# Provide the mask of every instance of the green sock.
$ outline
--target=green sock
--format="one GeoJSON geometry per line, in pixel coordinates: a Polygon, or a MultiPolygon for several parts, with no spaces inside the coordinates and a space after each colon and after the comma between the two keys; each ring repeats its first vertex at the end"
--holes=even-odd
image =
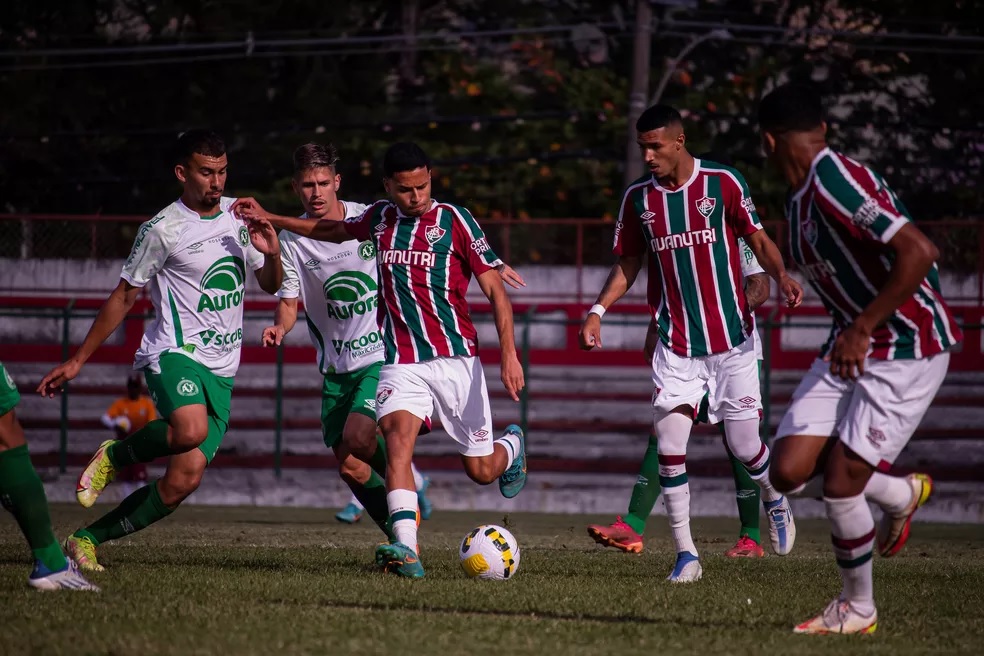
{"type": "Polygon", "coordinates": [[[117,470],[130,465],[149,462],[159,457],[165,457],[171,455],[172,451],[167,442],[168,422],[162,419],[158,419],[150,422],[144,427],[126,438],[111,445],[107,451],[109,459],[117,470]]]}
{"type": "Polygon", "coordinates": [[[84,529],[79,529],[74,535],[78,537],[88,537],[97,545],[110,540],[118,539],[145,528],[155,522],[171,514],[173,510],[167,507],[162,501],[157,488],[157,482],[153,482],[135,491],[123,500],[120,505],[84,529]]]}
{"type": "Polygon", "coordinates": [[[52,528],[46,496],[43,485],[30,459],[27,444],[0,452],[0,502],[8,511],[12,513],[28,543],[34,557],[50,570],[58,571],[67,567],[67,562],[54,534],[52,528]]]}
{"type": "Polygon", "coordinates": [[[382,435],[377,434],[376,438],[377,442],[377,447],[370,460],[369,464],[376,474],[381,477],[385,477],[387,462],[387,453],[385,441],[382,435]]]}
{"type": "MultiPolygon", "coordinates": [[[[741,526],[739,537],[746,536],[760,544],[760,509],[761,491],[759,487],[751,477],[743,463],[732,454],[728,448],[728,454],[734,477],[737,505],[741,526]]],[[[720,428],[722,436],[724,436],[724,425],[722,421],[720,428]]],[[[726,439],[724,444],[727,450],[726,439]]]]}
{"type": "Polygon", "coordinates": [[[646,522],[661,492],[659,480],[659,465],[658,460],[657,437],[651,434],[637,481],[633,488],[628,508],[628,513],[623,520],[637,533],[642,535],[645,529],[646,522]]]}
{"type": "Polygon", "coordinates": [[[366,511],[373,520],[388,537],[392,537],[389,527],[389,515],[386,490],[383,478],[373,471],[366,484],[350,484],[350,489],[364,507],[366,511]]]}

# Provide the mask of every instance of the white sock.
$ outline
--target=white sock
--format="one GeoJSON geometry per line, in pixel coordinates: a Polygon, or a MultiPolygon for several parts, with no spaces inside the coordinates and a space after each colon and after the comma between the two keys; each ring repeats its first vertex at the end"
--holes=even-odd
{"type": "Polygon", "coordinates": [[[411,470],[413,477],[415,488],[418,491],[422,489],[424,485],[424,480],[423,476],[411,461],[411,470]]]}
{"type": "Polygon", "coordinates": [[[864,490],[864,496],[878,505],[886,513],[890,515],[898,515],[907,509],[912,500],[913,492],[907,478],[887,475],[879,472],[874,472],[864,490]]]}
{"type": "Polygon", "coordinates": [[[744,465],[750,476],[761,488],[763,501],[772,502],[779,499],[783,496],[770,483],[768,473],[770,459],[770,451],[759,435],[759,423],[758,419],[730,420],[725,419],[725,433],[729,449],[744,465]]]}
{"type": "Polygon", "coordinates": [[[505,469],[510,467],[515,459],[520,453],[521,446],[520,439],[517,435],[511,433],[507,433],[494,441],[494,446],[501,445],[505,450],[507,458],[505,469]]]}
{"type": "Polygon", "coordinates": [[[353,505],[359,509],[359,511],[363,511],[364,507],[357,497],[353,493],[350,499],[349,504],[353,505]]]}
{"type": "Polygon", "coordinates": [[[387,493],[387,502],[393,531],[398,541],[407,546],[417,553],[417,516],[418,508],[416,490],[395,489],[387,493]]]}
{"type": "Polygon", "coordinates": [[[842,579],[844,599],[850,602],[856,611],[864,615],[870,615],[875,609],[873,596],[872,552],[875,535],[874,521],[866,500],[863,494],[857,496],[842,498],[824,498],[827,514],[831,523],[833,548],[842,579]]]}
{"type": "Polygon", "coordinates": [[[653,423],[658,442],[659,480],[662,487],[664,501],[677,553],[686,552],[698,555],[692,536],[690,526],[690,493],[685,461],[686,446],[692,426],[692,419],[680,413],[669,413],[653,423]]]}
{"type": "Polygon", "coordinates": [[[823,499],[823,477],[822,476],[816,476],[787,493],[790,496],[815,499],[819,500],[823,499]]]}

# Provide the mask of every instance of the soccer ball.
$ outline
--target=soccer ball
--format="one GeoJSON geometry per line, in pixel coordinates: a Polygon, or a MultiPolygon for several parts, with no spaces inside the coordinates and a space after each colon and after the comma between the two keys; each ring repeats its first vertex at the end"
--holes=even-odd
{"type": "Polygon", "coordinates": [[[520,563],[520,548],[514,536],[507,529],[494,525],[482,525],[469,532],[460,543],[459,556],[461,565],[466,574],[471,578],[494,580],[505,580],[515,575],[520,563]]]}

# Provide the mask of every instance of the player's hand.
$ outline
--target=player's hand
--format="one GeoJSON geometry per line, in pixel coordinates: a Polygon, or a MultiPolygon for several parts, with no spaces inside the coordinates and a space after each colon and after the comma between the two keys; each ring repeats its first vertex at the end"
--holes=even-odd
{"type": "Polygon", "coordinates": [[[597,314],[589,313],[583,323],[579,335],[579,339],[580,345],[583,350],[591,350],[596,347],[601,349],[602,345],[600,336],[601,330],[601,319],[597,314]]]}
{"type": "Polygon", "coordinates": [[[286,333],[283,326],[278,324],[264,329],[262,335],[262,345],[266,347],[280,346],[286,333]]]}
{"type": "Polygon", "coordinates": [[[854,380],[864,374],[864,364],[870,344],[870,334],[857,324],[853,324],[838,335],[831,350],[824,360],[830,362],[830,370],[832,374],[846,380],[854,380]]]}
{"type": "Polygon", "coordinates": [[[501,378],[503,385],[514,401],[519,401],[519,393],[525,386],[525,379],[523,369],[515,353],[508,355],[503,354],[501,368],[501,378]]]}
{"type": "Polygon", "coordinates": [[[784,274],[779,281],[779,287],[788,307],[794,308],[799,306],[802,302],[804,292],[802,286],[788,274],[784,274]]]}
{"type": "Polygon", "coordinates": [[[527,286],[522,276],[508,265],[503,262],[497,269],[503,281],[510,286],[517,289],[527,286]]]}
{"type": "Polygon", "coordinates": [[[230,210],[235,216],[244,222],[251,219],[264,219],[268,218],[269,214],[253,197],[244,197],[236,199],[230,208],[230,210]]]}
{"type": "Polygon", "coordinates": [[[61,391],[64,384],[75,378],[81,370],[82,364],[74,359],[70,359],[50,371],[42,380],[36,390],[41,396],[54,397],[56,392],[61,391]]]}
{"type": "Polygon", "coordinates": [[[278,237],[275,229],[270,222],[264,219],[246,219],[246,225],[248,230],[251,243],[261,254],[273,256],[280,254],[280,246],[278,237]]]}

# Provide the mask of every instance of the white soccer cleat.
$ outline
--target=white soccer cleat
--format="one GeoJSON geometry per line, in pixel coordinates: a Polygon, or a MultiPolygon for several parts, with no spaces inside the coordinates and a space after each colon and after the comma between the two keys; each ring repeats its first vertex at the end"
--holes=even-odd
{"type": "Polygon", "coordinates": [[[868,617],[857,612],[848,601],[839,598],[832,601],[820,615],[797,626],[793,629],[796,634],[815,634],[819,635],[836,634],[856,634],[865,635],[874,633],[877,628],[877,609],[868,617]]]}
{"type": "Polygon", "coordinates": [[[91,583],[80,573],[76,564],[71,558],[67,558],[67,565],[65,569],[53,572],[45,567],[40,561],[36,561],[34,570],[27,581],[30,586],[41,591],[71,590],[94,591],[100,591],[99,587],[91,583]]]}
{"type": "Polygon", "coordinates": [[[764,503],[769,525],[770,540],[773,552],[777,555],[783,556],[788,554],[792,549],[795,542],[796,530],[793,516],[787,497],[783,496],[778,500],[764,503]]]}
{"type": "Polygon", "coordinates": [[[673,570],[667,578],[667,580],[673,583],[689,583],[698,581],[702,576],[702,568],[698,556],[692,553],[684,551],[677,554],[677,559],[673,570]]]}

